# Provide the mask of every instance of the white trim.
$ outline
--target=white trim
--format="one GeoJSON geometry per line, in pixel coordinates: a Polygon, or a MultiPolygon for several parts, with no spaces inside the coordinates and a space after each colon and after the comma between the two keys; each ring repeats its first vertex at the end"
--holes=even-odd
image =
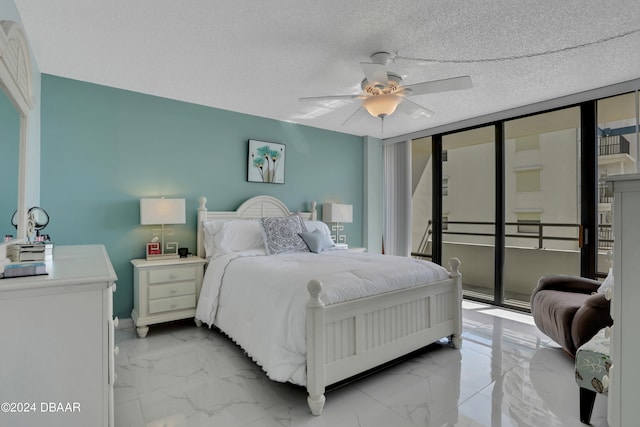
{"type": "Polygon", "coordinates": [[[484,125],[488,125],[495,121],[506,120],[559,108],[575,105],[583,102],[605,98],[630,92],[636,92],[640,86],[640,78],[636,79],[569,95],[519,107],[463,120],[394,137],[383,140],[383,145],[393,144],[411,139],[415,139],[429,136],[461,130],[468,128],[484,125]]]}
{"type": "Polygon", "coordinates": [[[528,166],[523,166],[515,167],[511,170],[514,172],[520,172],[538,170],[542,170],[544,166],[540,165],[530,165],[528,166]]]}
{"type": "Polygon", "coordinates": [[[133,319],[131,318],[127,318],[123,319],[119,319],[118,321],[118,325],[115,330],[133,329],[134,327],[133,319]]]}
{"type": "Polygon", "coordinates": [[[512,210],[515,213],[543,213],[543,209],[541,208],[517,208],[512,210]]]}

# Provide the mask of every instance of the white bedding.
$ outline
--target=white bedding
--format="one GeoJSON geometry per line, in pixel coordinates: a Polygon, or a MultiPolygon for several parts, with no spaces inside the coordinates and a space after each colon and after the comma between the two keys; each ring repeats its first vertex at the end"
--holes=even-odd
{"type": "Polygon", "coordinates": [[[196,318],[211,326],[217,326],[243,348],[265,371],[271,380],[306,385],[306,350],[305,327],[306,303],[309,298],[307,284],[310,279],[319,279],[323,285],[323,302],[329,304],[447,279],[449,273],[443,268],[433,263],[404,257],[355,253],[347,251],[326,251],[319,254],[299,252],[266,256],[263,249],[229,253],[212,260],[207,268],[197,308],[196,318]]]}

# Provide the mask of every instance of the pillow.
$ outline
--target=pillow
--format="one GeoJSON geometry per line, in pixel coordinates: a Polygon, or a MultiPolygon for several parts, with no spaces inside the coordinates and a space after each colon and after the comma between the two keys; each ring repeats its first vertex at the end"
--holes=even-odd
{"type": "Polygon", "coordinates": [[[306,226],[307,231],[312,232],[318,230],[319,230],[324,234],[327,236],[331,236],[331,233],[329,228],[327,224],[321,221],[317,221],[305,220],[304,222],[305,228],[306,226]]]}
{"type": "Polygon", "coordinates": [[[320,229],[316,229],[312,232],[306,232],[300,233],[300,236],[303,240],[307,246],[310,251],[314,253],[318,253],[330,248],[334,246],[333,240],[329,236],[324,234],[320,229]]]}
{"type": "Polygon", "coordinates": [[[217,220],[207,221],[203,224],[204,230],[206,257],[215,258],[228,253],[255,249],[264,248],[264,242],[260,225],[259,220],[247,220],[238,219],[234,220],[217,220]]]}
{"type": "Polygon", "coordinates": [[[301,217],[295,214],[287,217],[267,217],[260,220],[263,232],[264,244],[268,255],[273,255],[279,253],[309,251],[306,245],[299,234],[307,231],[301,217]]]}
{"type": "Polygon", "coordinates": [[[606,293],[607,289],[612,288],[613,288],[614,282],[614,278],[612,268],[610,268],[607,276],[603,282],[599,287],[597,290],[597,293],[606,293]]]}

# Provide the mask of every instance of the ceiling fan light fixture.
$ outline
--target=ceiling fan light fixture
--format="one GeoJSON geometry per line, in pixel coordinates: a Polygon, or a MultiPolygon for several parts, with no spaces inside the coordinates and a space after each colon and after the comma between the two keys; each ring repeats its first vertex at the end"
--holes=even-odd
{"type": "Polygon", "coordinates": [[[383,118],[392,114],[396,109],[402,100],[402,96],[393,94],[382,94],[378,95],[370,96],[364,99],[362,103],[367,112],[374,117],[378,117],[383,118]]]}

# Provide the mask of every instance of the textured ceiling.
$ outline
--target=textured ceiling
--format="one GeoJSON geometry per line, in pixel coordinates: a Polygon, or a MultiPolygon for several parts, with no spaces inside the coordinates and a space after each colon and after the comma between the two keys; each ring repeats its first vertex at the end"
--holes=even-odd
{"type": "Polygon", "coordinates": [[[640,77],[640,0],[486,0],[480,1],[402,0],[393,2],[377,0],[238,0],[234,1],[180,0],[15,0],[41,71],[50,74],[243,113],[354,134],[387,138],[640,77]],[[385,120],[383,134],[379,121],[362,110],[343,127],[342,123],[358,108],[358,101],[300,102],[299,97],[359,93],[363,74],[358,62],[368,62],[371,53],[387,50],[398,57],[387,67],[403,77],[405,84],[470,74],[474,87],[468,90],[410,97],[413,101],[436,112],[432,117],[406,115],[401,109],[385,120]]]}

